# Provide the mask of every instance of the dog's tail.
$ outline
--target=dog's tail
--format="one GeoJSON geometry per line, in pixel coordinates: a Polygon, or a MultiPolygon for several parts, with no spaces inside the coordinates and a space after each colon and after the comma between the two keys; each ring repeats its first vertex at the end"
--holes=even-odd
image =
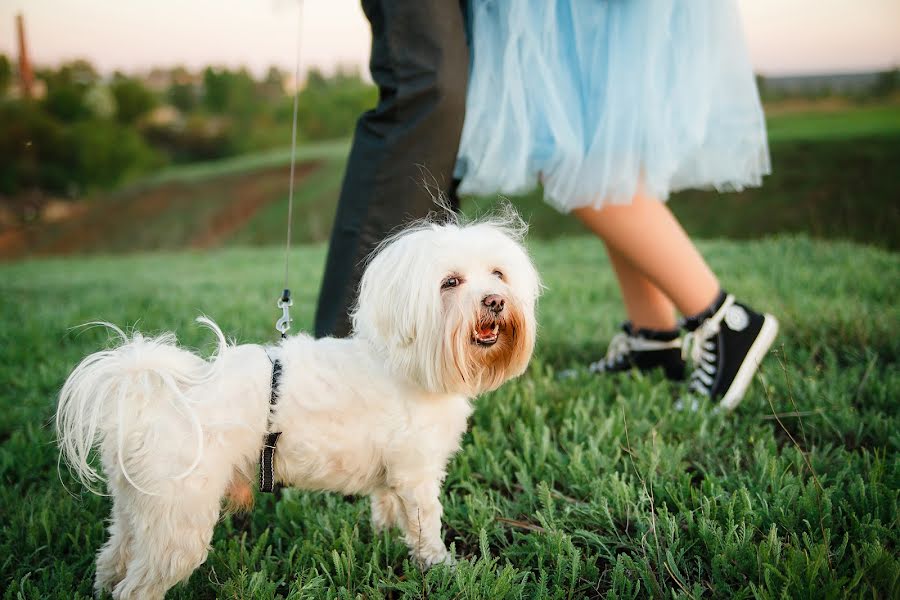
{"type": "Polygon", "coordinates": [[[138,421],[152,419],[153,408],[166,403],[190,422],[196,441],[196,454],[192,464],[175,478],[185,477],[197,466],[203,454],[203,432],[189,393],[192,388],[210,381],[216,375],[221,363],[218,359],[228,345],[220,328],[210,319],[202,316],[196,320],[214,332],[219,343],[216,352],[208,361],[177,346],[174,334],[167,333],[151,338],[134,331],[130,336],[113,324],[101,322],[87,324],[106,327],[119,337],[119,345],[87,356],[70,374],[60,393],[56,421],[57,437],[62,456],[71,469],[86,487],[99,494],[93,485],[105,479],[91,463],[91,450],[100,449],[105,461],[114,461],[123,475],[136,489],[151,495],[156,494],[139,484],[146,483],[149,477],[131,474],[126,467],[124,445],[135,442],[129,436],[138,421]]]}

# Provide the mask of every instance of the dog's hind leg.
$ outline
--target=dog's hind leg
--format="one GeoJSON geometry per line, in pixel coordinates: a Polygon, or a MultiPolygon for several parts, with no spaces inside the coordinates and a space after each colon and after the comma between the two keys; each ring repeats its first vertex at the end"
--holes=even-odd
{"type": "Polygon", "coordinates": [[[402,506],[399,499],[395,493],[388,489],[383,489],[375,492],[370,496],[371,504],[371,516],[373,529],[376,533],[401,525],[402,506]]]}
{"type": "Polygon", "coordinates": [[[113,589],[113,597],[119,600],[144,599],[163,599],[166,591],[186,578],[206,560],[215,525],[220,513],[220,502],[224,484],[213,489],[207,482],[186,481],[184,485],[164,498],[142,495],[132,489],[131,497],[136,513],[132,515],[133,537],[125,578],[113,589]]]}
{"type": "Polygon", "coordinates": [[[128,516],[122,508],[121,500],[116,500],[120,491],[111,486],[113,504],[108,528],[109,538],[98,553],[96,561],[95,591],[98,596],[105,591],[110,591],[125,577],[131,541],[131,525],[128,516]]]}

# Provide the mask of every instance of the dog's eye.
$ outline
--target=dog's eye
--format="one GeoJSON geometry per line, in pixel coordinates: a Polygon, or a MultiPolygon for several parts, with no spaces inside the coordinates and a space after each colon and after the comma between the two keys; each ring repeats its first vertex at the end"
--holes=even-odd
{"type": "Polygon", "coordinates": [[[492,274],[502,280],[504,280],[504,274],[499,270],[494,270],[492,274]]]}
{"type": "Polygon", "coordinates": [[[458,277],[454,276],[451,276],[444,279],[441,285],[441,289],[455,288],[461,284],[462,280],[458,277]]]}

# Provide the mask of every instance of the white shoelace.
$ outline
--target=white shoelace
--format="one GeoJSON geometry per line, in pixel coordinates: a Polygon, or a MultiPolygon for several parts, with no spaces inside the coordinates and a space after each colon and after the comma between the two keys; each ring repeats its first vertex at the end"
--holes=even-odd
{"type": "Polygon", "coordinates": [[[712,340],[720,331],[722,321],[728,309],[735,301],[734,297],[729,294],[714,315],[702,322],[696,330],[685,335],[682,347],[682,356],[685,360],[689,356],[694,366],[689,386],[690,390],[709,396],[716,377],[718,359],[716,351],[716,344],[712,340]]]}
{"type": "Polygon", "coordinates": [[[588,368],[590,372],[598,372],[603,371],[626,360],[627,356],[631,353],[637,351],[661,350],[681,347],[681,338],[669,341],[650,340],[642,337],[630,335],[624,332],[620,332],[611,339],[606,356],[602,359],[590,364],[588,368]]]}

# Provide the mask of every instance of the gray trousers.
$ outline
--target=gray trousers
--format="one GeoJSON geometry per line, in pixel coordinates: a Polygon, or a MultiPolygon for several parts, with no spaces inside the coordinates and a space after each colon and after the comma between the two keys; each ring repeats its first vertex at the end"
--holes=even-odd
{"type": "Polygon", "coordinates": [[[379,90],[378,106],[360,116],[356,127],[335,218],[315,319],[315,336],[347,336],[350,331],[349,312],[354,304],[366,256],[389,234],[411,220],[424,217],[436,208],[424,182],[450,193],[453,203],[452,177],[463,124],[468,73],[468,55],[463,4],[457,0],[363,0],[362,5],[372,29],[371,74],[379,90]]]}

